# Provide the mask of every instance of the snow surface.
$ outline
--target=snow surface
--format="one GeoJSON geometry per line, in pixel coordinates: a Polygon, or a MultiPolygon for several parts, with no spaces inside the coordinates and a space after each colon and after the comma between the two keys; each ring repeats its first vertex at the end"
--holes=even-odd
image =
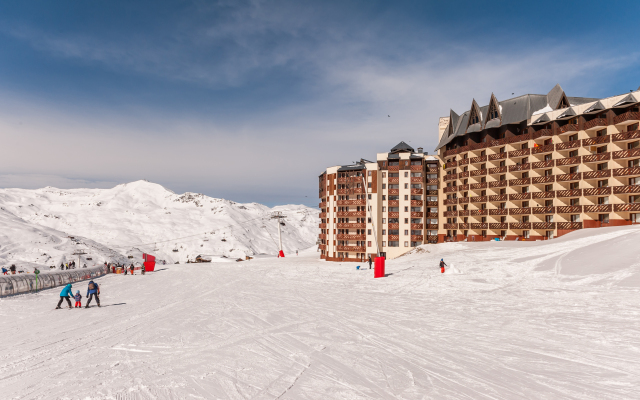
{"type": "Polygon", "coordinates": [[[111,189],[79,189],[63,190],[49,187],[36,190],[14,189],[0,189],[0,223],[10,228],[0,230],[0,265],[18,264],[31,272],[36,265],[44,272],[51,266],[78,258],[70,256],[77,248],[89,253],[80,261],[90,266],[108,261],[126,261],[129,254],[139,261],[145,251],[171,263],[193,261],[197,255],[205,255],[219,261],[227,257],[234,259],[259,254],[277,254],[278,229],[276,221],[269,218],[273,211],[282,211],[287,217],[282,231],[285,254],[314,245],[318,237],[319,210],[300,205],[288,205],[271,208],[257,203],[242,204],[194,193],[176,194],[159,185],[144,181],[138,181],[117,186],[111,189]],[[73,236],[76,241],[72,241],[68,236],[73,236]]]}
{"type": "Polygon", "coordinates": [[[548,112],[553,111],[553,110],[548,103],[545,107],[532,113],[532,117],[533,116],[541,114],[548,112]]]}
{"type": "Polygon", "coordinates": [[[549,241],[453,243],[420,246],[413,253],[387,262],[387,277],[376,280],[366,264],[336,263],[320,261],[314,248],[286,258],[262,257],[239,263],[169,265],[144,276],[108,275],[100,279],[102,309],[53,310],[60,288],[0,300],[0,393],[7,399],[530,399],[636,399],[640,385],[640,275],[639,226],[587,229],[549,241]],[[445,275],[439,272],[438,262],[443,257],[450,267],[445,275]]]}

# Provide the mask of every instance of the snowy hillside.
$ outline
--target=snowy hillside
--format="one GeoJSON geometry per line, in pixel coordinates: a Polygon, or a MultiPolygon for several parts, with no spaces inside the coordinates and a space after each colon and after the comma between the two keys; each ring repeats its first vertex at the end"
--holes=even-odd
{"type": "Polygon", "coordinates": [[[63,190],[49,187],[36,190],[14,189],[0,189],[0,209],[4,218],[12,221],[11,229],[4,229],[0,234],[0,264],[16,260],[49,265],[48,261],[56,261],[75,248],[84,249],[97,264],[112,258],[112,248],[124,256],[133,255],[138,259],[143,251],[172,263],[193,260],[198,255],[235,258],[258,254],[277,254],[277,221],[268,219],[273,211],[283,211],[287,218],[282,229],[284,253],[292,254],[297,249],[307,248],[315,244],[319,222],[318,210],[298,205],[282,206],[271,208],[256,203],[242,204],[194,193],[176,194],[159,185],[143,181],[138,181],[106,189],[81,189],[63,190]],[[90,239],[80,245],[72,244],[66,236],[79,236],[90,239]],[[42,243],[40,231],[50,233],[58,239],[50,239],[49,246],[42,243]],[[58,251],[62,253],[50,260],[40,254],[50,252],[58,251]],[[9,255],[10,244],[20,243],[9,255]],[[40,253],[36,244],[47,250],[40,253]]]}

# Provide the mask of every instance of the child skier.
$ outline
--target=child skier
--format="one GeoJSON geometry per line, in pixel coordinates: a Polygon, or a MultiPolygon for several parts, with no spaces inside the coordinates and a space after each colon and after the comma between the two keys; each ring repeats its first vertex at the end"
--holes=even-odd
{"type": "Polygon", "coordinates": [[[445,266],[447,266],[444,262],[442,258],[440,263],[441,273],[443,273],[445,272],[445,266]]]}
{"type": "Polygon", "coordinates": [[[75,299],[75,308],[82,308],[81,301],[82,297],[79,290],[78,289],[74,297],[75,299]]]}

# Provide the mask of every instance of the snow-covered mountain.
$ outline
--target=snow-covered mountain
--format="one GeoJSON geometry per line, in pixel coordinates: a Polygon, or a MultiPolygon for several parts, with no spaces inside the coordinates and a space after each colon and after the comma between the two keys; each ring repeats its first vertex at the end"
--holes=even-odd
{"type": "Polygon", "coordinates": [[[142,252],[150,253],[171,263],[192,260],[198,255],[235,258],[260,254],[277,254],[278,229],[276,220],[270,219],[272,211],[282,211],[287,217],[281,231],[285,254],[311,246],[316,242],[319,222],[318,210],[300,205],[288,205],[271,208],[257,203],[243,204],[194,193],[176,194],[157,184],[143,181],[118,185],[111,189],[77,189],[65,190],[48,187],[36,190],[16,189],[0,189],[0,266],[14,262],[44,265],[59,265],[61,260],[69,259],[74,250],[83,249],[92,259],[87,265],[132,255],[139,260],[142,252]]]}

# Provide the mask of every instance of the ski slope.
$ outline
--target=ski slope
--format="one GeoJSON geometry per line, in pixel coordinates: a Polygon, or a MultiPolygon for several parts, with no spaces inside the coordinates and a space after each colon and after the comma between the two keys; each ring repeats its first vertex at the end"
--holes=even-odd
{"type": "Polygon", "coordinates": [[[0,189],[0,222],[12,220],[10,228],[0,231],[0,265],[18,264],[28,266],[27,270],[32,271],[32,266],[38,266],[44,271],[49,266],[75,259],[70,256],[75,250],[84,250],[89,255],[81,257],[81,262],[90,266],[108,261],[126,260],[129,255],[140,261],[142,253],[150,253],[170,263],[192,261],[199,255],[215,258],[227,257],[233,259],[260,254],[277,254],[278,231],[276,221],[270,219],[272,211],[281,211],[288,217],[282,229],[283,247],[287,255],[311,246],[317,241],[319,210],[299,205],[288,205],[271,208],[257,203],[243,204],[194,193],[176,194],[159,185],[144,181],[138,181],[119,185],[111,189],[79,189],[63,190],[49,187],[37,190],[15,189],[0,189]],[[79,243],[71,242],[68,235],[78,239],[79,243]],[[43,239],[46,231],[49,239],[43,239]]]}
{"type": "Polygon", "coordinates": [[[109,275],[100,279],[103,307],[78,310],[54,310],[59,289],[0,300],[0,392],[7,399],[505,399],[636,399],[640,385],[640,252],[637,247],[640,231],[636,226],[585,230],[545,242],[489,242],[424,245],[411,254],[387,262],[387,277],[373,280],[370,269],[356,270],[356,263],[323,263],[314,248],[284,259],[261,257],[242,263],[169,265],[145,276],[109,275]],[[441,275],[437,265],[441,257],[451,266],[441,275]]]}

